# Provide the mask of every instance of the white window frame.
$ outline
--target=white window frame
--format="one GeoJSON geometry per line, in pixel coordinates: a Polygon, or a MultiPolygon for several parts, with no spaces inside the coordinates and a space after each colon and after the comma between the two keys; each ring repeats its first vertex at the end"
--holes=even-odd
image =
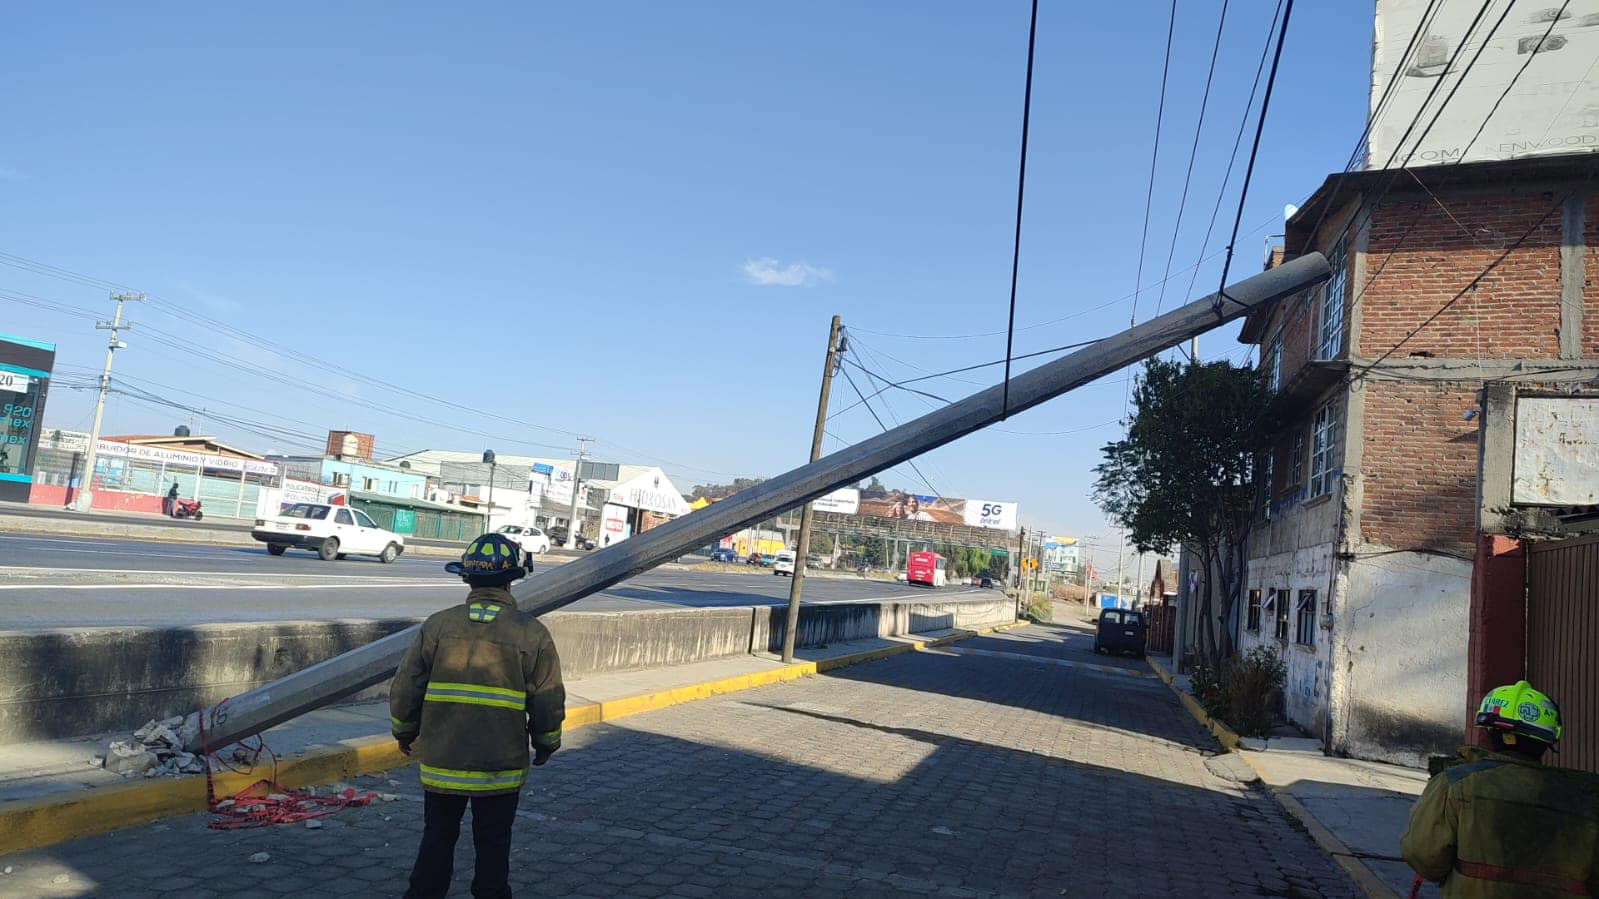
{"type": "Polygon", "coordinates": [[[1275,393],[1279,391],[1281,387],[1282,348],[1282,336],[1280,331],[1268,341],[1267,348],[1266,373],[1267,387],[1270,392],[1275,393]]]}
{"type": "Polygon", "coordinates": [[[1317,359],[1337,359],[1342,350],[1345,310],[1346,278],[1347,271],[1345,241],[1341,238],[1328,253],[1328,261],[1331,268],[1331,276],[1323,287],[1317,337],[1317,359]]]}
{"type": "Polygon", "coordinates": [[[1312,426],[1310,488],[1310,498],[1316,498],[1330,493],[1333,485],[1333,474],[1336,470],[1334,453],[1337,445],[1339,418],[1336,399],[1317,409],[1312,426]]]}
{"type": "Polygon", "coordinates": [[[1298,645],[1311,647],[1315,645],[1317,602],[1317,590],[1299,590],[1295,611],[1295,627],[1294,642],[1298,645]]]}
{"type": "Polygon", "coordinates": [[[1303,430],[1296,429],[1291,442],[1291,449],[1292,457],[1290,469],[1291,475],[1291,487],[1298,488],[1303,486],[1305,445],[1303,430]]]}

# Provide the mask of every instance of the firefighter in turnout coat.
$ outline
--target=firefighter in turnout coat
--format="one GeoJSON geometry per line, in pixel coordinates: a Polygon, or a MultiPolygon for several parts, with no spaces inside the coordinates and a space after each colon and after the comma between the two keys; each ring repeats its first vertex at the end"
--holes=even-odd
{"type": "Polygon", "coordinates": [[[1559,708],[1551,698],[1523,681],[1492,690],[1481,702],[1474,724],[1488,731],[1493,751],[1464,750],[1462,761],[1433,776],[1413,809],[1399,845],[1404,858],[1421,877],[1441,884],[1440,896],[1479,899],[1525,899],[1599,895],[1599,779],[1587,773],[1543,766],[1543,756],[1560,738],[1563,728],[1559,708]]]}
{"type": "Polygon", "coordinates": [[[508,877],[512,826],[532,747],[534,765],[543,765],[560,746],[565,697],[558,656],[547,628],[533,616],[519,610],[506,586],[529,572],[520,546],[496,533],[474,540],[459,562],[445,566],[471,586],[465,602],[429,616],[401,663],[390,688],[392,733],[403,753],[417,755],[424,794],[424,831],[406,897],[445,897],[451,881],[454,850],[466,805],[472,805],[472,831],[476,856],[472,892],[475,897],[510,897],[508,877]]]}

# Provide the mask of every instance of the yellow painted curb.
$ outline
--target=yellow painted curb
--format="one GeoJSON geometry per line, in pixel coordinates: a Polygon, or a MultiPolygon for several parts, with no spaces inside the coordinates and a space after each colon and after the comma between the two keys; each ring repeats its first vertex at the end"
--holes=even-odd
{"type": "MultiPolygon", "coordinates": [[[[0,808],[0,854],[30,849],[183,814],[206,811],[205,780],[201,777],[143,779],[67,796],[59,794],[8,803],[0,808]]],[[[762,671],[622,698],[567,707],[564,727],[569,730],[713,696],[785,681],[1026,624],[1020,623],[962,632],[928,641],[918,640],[816,662],[801,662],[762,671]]],[[[295,788],[313,786],[409,765],[415,760],[401,754],[391,736],[386,734],[343,741],[280,758],[277,774],[280,785],[295,788]]],[[[231,795],[272,774],[270,769],[260,765],[252,774],[218,773],[214,779],[217,795],[231,795]]]]}
{"type": "Polygon", "coordinates": [[[1241,745],[1241,739],[1230,727],[1218,720],[1212,718],[1192,695],[1176,688],[1173,682],[1173,675],[1151,657],[1146,655],[1145,661],[1158,677],[1170,687],[1184,707],[1198,723],[1208,728],[1222,746],[1230,751],[1237,751],[1241,745]]]}
{"type": "Polygon", "coordinates": [[[1237,754],[1255,773],[1274,800],[1305,827],[1318,846],[1327,852],[1369,899],[1398,899],[1398,894],[1388,886],[1334,834],[1291,795],[1268,784],[1250,759],[1250,752],[1241,749],[1241,741],[1237,734],[1224,724],[1211,718],[1191,695],[1178,689],[1173,683],[1173,676],[1152,658],[1146,656],[1146,661],[1158,677],[1169,686],[1192,716],[1211,730],[1226,749],[1237,754]]]}

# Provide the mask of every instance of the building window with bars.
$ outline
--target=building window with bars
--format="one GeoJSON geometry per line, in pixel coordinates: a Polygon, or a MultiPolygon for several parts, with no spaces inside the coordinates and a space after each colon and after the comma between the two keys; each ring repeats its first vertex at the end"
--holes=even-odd
{"type": "Polygon", "coordinates": [[[1305,447],[1303,429],[1294,432],[1291,444],[1290,484],[1291,488],[1300,488],[1303,484],[1305,447]]]}
{"type": "Polygon", "coordinates": [[[1289,607],[1290,603],[1289,590],[1271,590],[1271,605],[1274,613],[1275,631],[1276,640],[1286,641],[1289,633],[1289,607]]]}
{"type": "Polygon", "coordinates": [[[1320,408],[1315,414],[1312,431],[1310,486],[1310,496],[1314,498],[1330,493],[1336,476],[1336,469],[1334,451],[1337,443],[1338,413],[1335,400],[1320,408]]]}
{"type": "Polygon", "coordinates": [[[1262,612],[1262,595],[1260,589],[1250,589],[1248,593],[1248,600],[1246,622],[1246,630],[1257,634],[1261,630],[1262,612]]]}
{"type": "Polygon", "coordinates": [[[1315,637],[1317,606],[1317,594],[1315,590],[1300,590],[1298,598],[1296,612],[1295,641],[1298,645],[1313,646],[1315,641],[1315,637]]]}
{"type": "Polygon", "coordinates": [[[1317,359],[1336,359],[1343,348],[1343,331],[1345,307],[1346,273],[1345,243],[1341,238],[1326,256],[1331,269],[1331,276],[1323,287],[1317,346],[1317,359]]]}

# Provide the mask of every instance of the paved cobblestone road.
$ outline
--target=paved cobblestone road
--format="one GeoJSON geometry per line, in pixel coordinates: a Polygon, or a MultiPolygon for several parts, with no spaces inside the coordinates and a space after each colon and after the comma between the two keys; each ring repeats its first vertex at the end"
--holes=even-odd
{"type": "MultiPolygon", "coordinates": [[[[1056,627],[1031,627],[955,645],[1007,655],[920,652],[575,730],[550,765],[535,770],[523,800],[513,857],[513,883],[521,896],[864,896],[919,894],[950,896],[1355,896],[1351,882],[1265,794],[1214,777],[1202,763],[1215,747],[1157,679],[1059,664],[1050,659],[1099,664],[1083,632],[1056,627]]],[[[420,831],[420,795],[413,768],[355,783],[403,794],[400,801],[339,813],[315,831],[300,826],[233,832],[209,831],[201,814],[0,859],[16,871],[0,879],[0,895],[142,897],[400,895],[420,831]],[[253,865],[248,857],[264,850],[271,861],[253,865]]],[[[464,833],[455,895],[466,895],[471,841],[464,833]]]]}

